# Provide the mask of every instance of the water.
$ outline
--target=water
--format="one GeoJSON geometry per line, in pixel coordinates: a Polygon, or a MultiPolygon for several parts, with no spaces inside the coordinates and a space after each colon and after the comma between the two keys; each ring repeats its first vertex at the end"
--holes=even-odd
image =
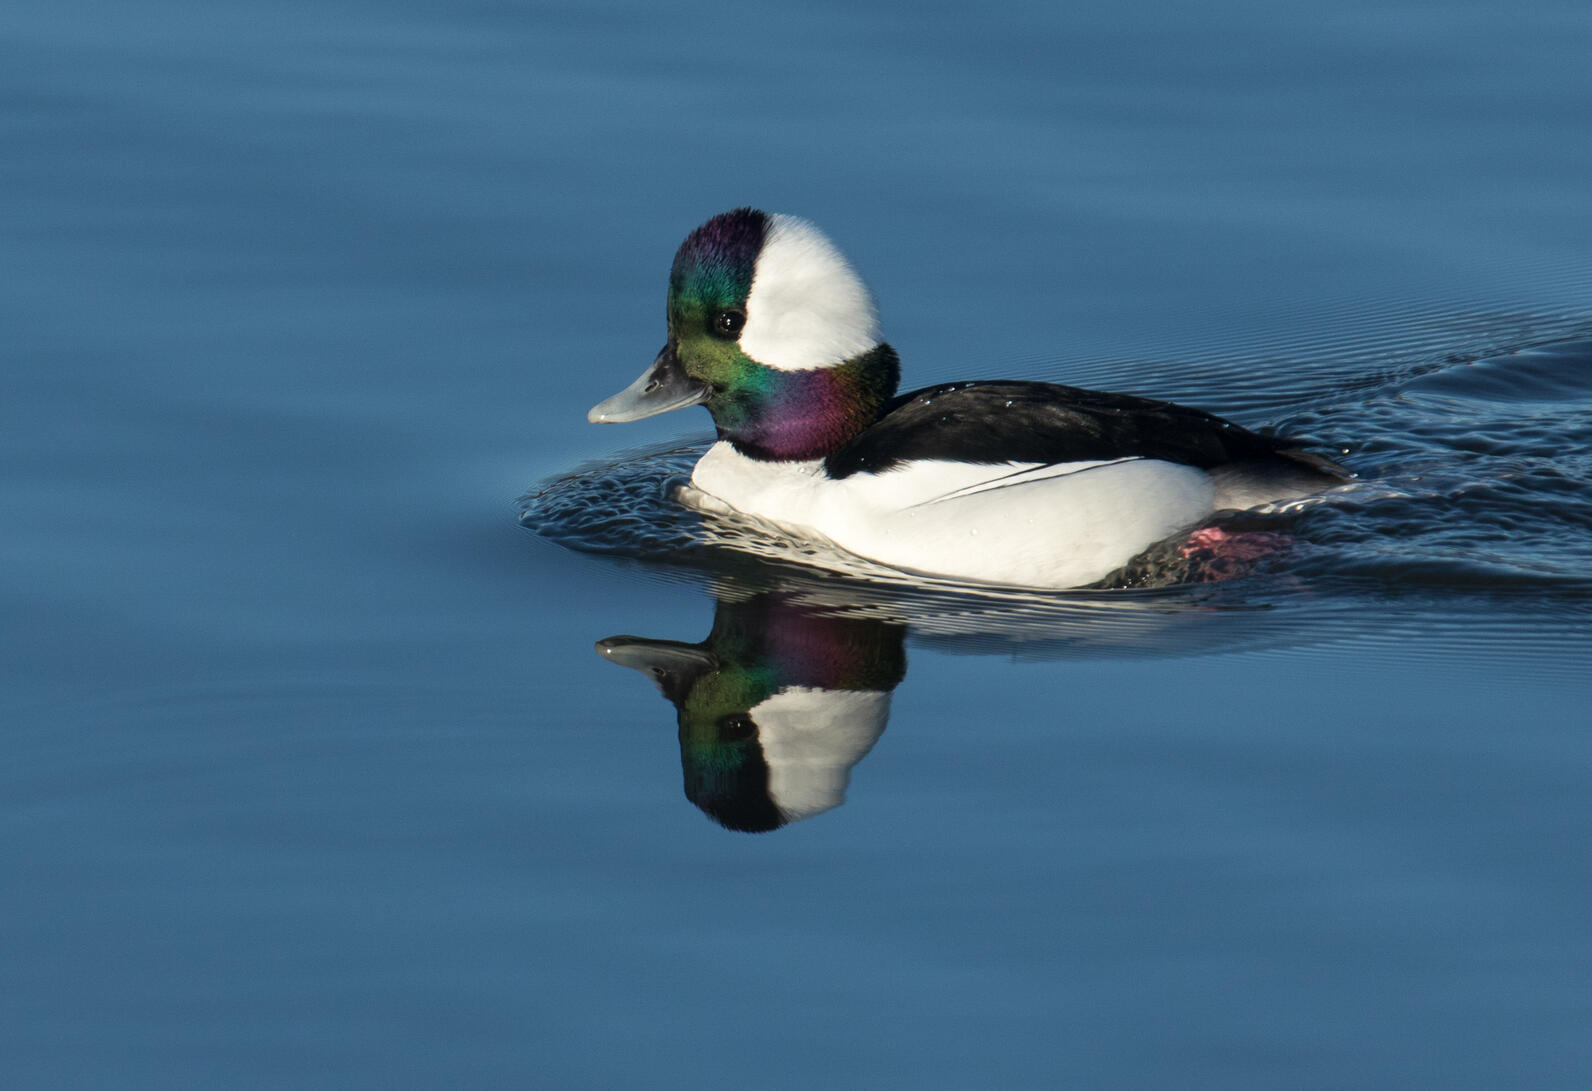
{"type": "Polygon", "coordinates": [[[1592,23],[1580,4],[1090,9],[688,7],[166,3],[20,5],[0,46],[1,458],[5,733],[0,1041],[11,1086],[812,1085],[1583,1087],[1592,1076],[1588,870],[1589,463],[1592,23]],[[908,384],[1005,375],[1163,396],[1344,447],[1368,488],[1292,518],[1293,546],[1241,581],[1041,597],[838,579],[788,556],[747,560],[701,540],[654,492],[706,438],[705,415],[596,429],[583,411],[637,374],[661,343],[665,268],[685,230],[742,202],[812,217],[873,285],[908,384]],[[750,668],[734,702],[791,679],[869,712],[806,797],[813,814],[761,835],[726,830],[700,809],[737,738],[686,733],[654,686],[593,650],[617,634],[707,648],[750,668]],[[628,489],[608,556],[571,550],[588,528],[560,516],[564,545],[519,526],[523,495],[609,496],[628,489]]]}

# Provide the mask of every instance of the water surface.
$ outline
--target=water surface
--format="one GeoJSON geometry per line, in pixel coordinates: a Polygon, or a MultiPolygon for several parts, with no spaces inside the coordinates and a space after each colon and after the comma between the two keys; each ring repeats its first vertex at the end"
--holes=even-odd
{"type": "Polygon", "coordinates": [[[744,5],[737,10],[608,5],[105,4],[21,4],[0,47],[0,243],[3,684],[4,1054],[13,1086],[686,1085],[1584,1087],[1592,1076],[1588,869],[1589,481],[1592,27],[1582,4],[1084,9],[744,5]],[[1368,487],[1292,519],[1293,547],[1241,581],[1037,598],[828,577],[788,558],[738,559],[704,545],[657,489],[708,439],[705,415],[600,430],[583,412],[642,369],[661,343],[665,269],[679,238],[710,214],[749,202],[822,224],[871,282],[910,386],[981,376],[1045,379],[1169,398],[1343,448],[1368,487]],[[870,715],[826,769],[826,806],[760,835],[725,829],[699,806],[725,738],[681,732],[677,707],[593,648],[619,634],[698,646],[744,666],[738,698],[792,684],[870,715]],[[516,497],[587,501],[583,522],[516,497]],[[578,551],[606,517],[608,555],[578,551]]]}

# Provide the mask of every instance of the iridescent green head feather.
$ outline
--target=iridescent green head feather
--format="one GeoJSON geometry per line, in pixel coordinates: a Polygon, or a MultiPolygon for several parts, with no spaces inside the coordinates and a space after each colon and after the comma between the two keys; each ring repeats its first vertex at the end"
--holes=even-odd
{"type": "Polygon", "coordinates": [[[797,218],[744,208],[718,215],[692,232],[677,251],[670,273],[667,306],[668,342],[651,369],[629,389],[591,410],[592,421],[631,420],[691,404],[706,404],[721,436],[749,456],[766,460],[805,460],[823,457],[853,439],[877,419],[898,383],[899,367],[894,351],[879,341],[872,297],[845,259],[814,226],[797,218]]]}

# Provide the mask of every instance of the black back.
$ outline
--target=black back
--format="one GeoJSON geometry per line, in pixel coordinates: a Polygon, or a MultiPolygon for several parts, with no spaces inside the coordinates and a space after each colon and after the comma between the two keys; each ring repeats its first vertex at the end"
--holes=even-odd
{"type": "Polygon", "coordinates": [[[1047,464],[1139,457],[1165,460],[1207,469],[1229,463],[1278,456],[1316,464],[1325,460],[1292,450],[1288,441],[1262,436],[1201,410],[1144,398],[1029,381],[982,381],[946,384],[901,395],[888,404],[880,420],[825,460],[828,475],[839,479],[858,472],[878,473],[908,460],[925,459],[987,464],[1011,461],[1047,464]]]}

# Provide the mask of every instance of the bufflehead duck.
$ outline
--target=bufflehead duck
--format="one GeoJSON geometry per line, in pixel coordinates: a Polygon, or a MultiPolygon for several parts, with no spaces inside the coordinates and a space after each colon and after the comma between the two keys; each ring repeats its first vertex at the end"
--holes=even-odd
{"type": "Polygon", "coordinates": [[[711,412],[719,440],[699,461],[680,499],[705,512],[754,516],[796,537],[820,537],[851,553],[902,570],[995,584],[1069,589],[1097,582],[1149,547],[1226,509],[1245,509],[1320,493],[1353,475],[1328,460],[1195,409],[1155,400],[1030,381],[954,382],[896,396],[900,361],[880,338],[873,298],[843,255],[814,225],[797,217],[744,208],[717,215],[688,235],[673,259],[667,301],[668,342],[637,381],[588,412],[592,422],[626,422],[700,403],[711,412]]]}

